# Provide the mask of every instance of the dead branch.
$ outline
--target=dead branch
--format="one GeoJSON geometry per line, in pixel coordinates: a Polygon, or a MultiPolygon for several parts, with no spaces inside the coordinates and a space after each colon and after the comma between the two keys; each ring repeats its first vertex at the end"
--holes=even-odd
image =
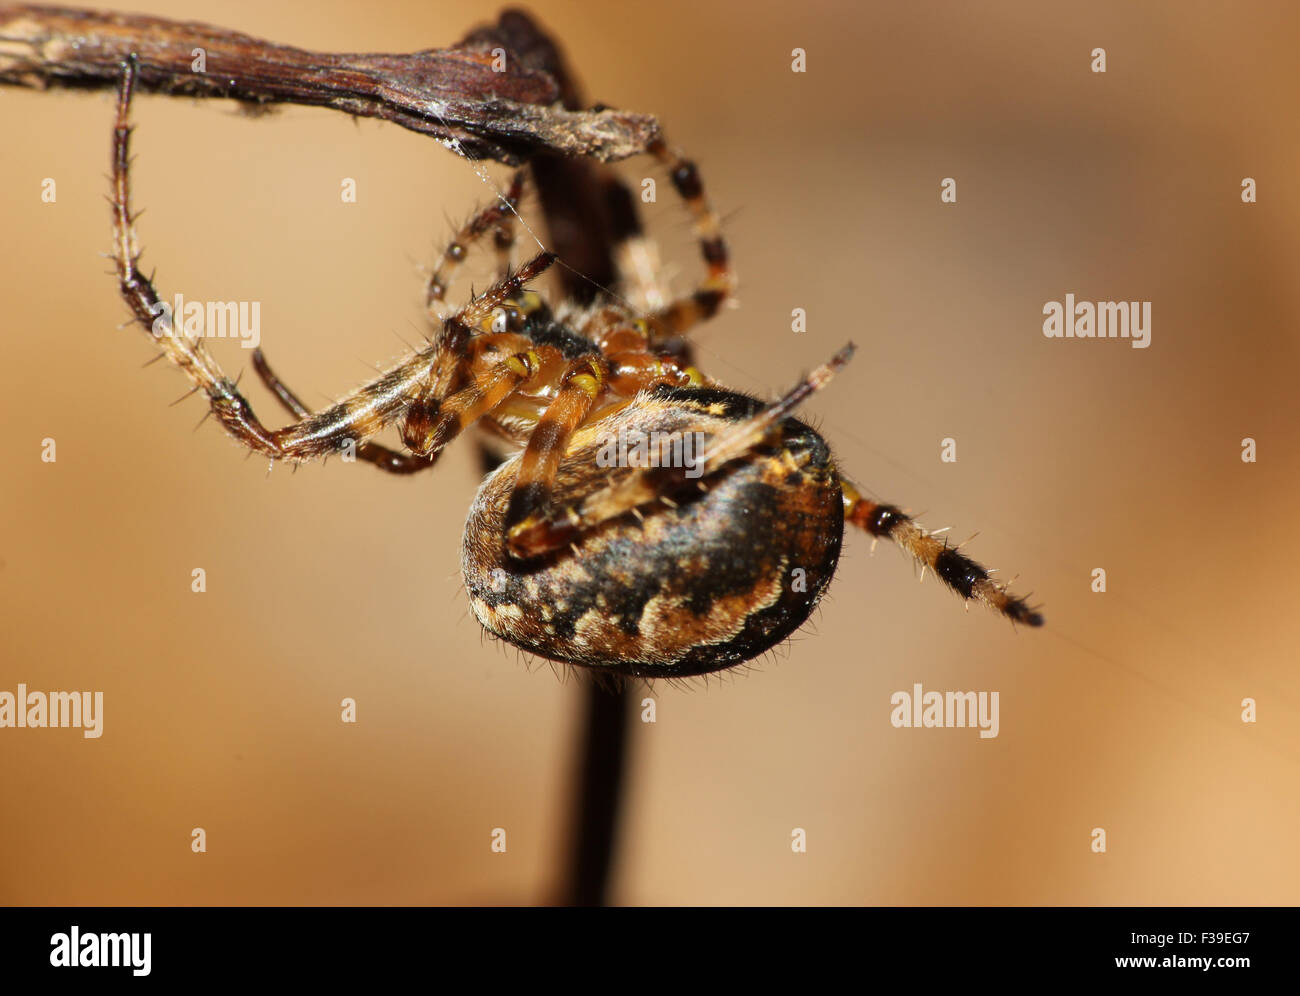
{"type": "Polygon", "coordinates": [[[260,105],[291,103],[330,107],[353,115],[379,118],[447,142],[456,141],[471,155],[514,165],[544,152],[614,161],[642,152],[660,132],[654,117],[611,110],[569,110],[560,103],[565,82],[529,65],[533,53],[494,55],[494,44],[504,37],[550,44],[523,14],[506,12],[499,26],[477,30],[456,48],[427,50],[406,54],[342,54],[318,53],[271,43],[210,25],[145,16],[36,5],[0,6],[0,84],[30,87],[112,88],[117,84],[123,59],[134,52],[140,60],[139,91],[166,95],[228,98],[260,105]]]}

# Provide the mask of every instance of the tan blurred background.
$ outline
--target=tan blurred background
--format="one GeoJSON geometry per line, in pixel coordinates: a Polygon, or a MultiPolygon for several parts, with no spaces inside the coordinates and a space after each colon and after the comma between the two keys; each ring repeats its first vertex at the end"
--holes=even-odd
{"type": "MultiPolygon", "coordinates": [[[[1297,315],[1299,12],[1285,4],[1027,4],[658,3],[641,6],[543,1],[529,8],[562,40],[592,99],[658,114],[672,139],[696,156],[726,223],[742,285],[741,304],[698,335],[703,366],[732,385],[770,397],[851,337],[865,348],[810,408],[845,466],[875,493],[944,526],[1044,602],[1048,628],[1021,632],[917,579],[898,551],[852,534],[824,610],[778,659],[690,690],[657,685],[657,724],[637,725],[614,897],[624,903],[1240,904],[1300,901],[1300,694],[1296,674],[1297,315]],[[891,728],[889,695],[917,681],[928,689],[1000,691],[1001,736],[891,728]],[[1041,306],[1065,296],[1153,301],[1153,344],[1044,339],[1041,306]],[[790,333],[791,308],[807,308],[810,332],[790,333]],[[958,179],[958,204],[940,204],[942,178],[958,179]],[[939,462],[940,439],[957,439],[957,464],[939,462]],[[1258,180],[1259,204],[1239,200],[1244,176],[1258,180]],[[1240,722],[1242,698],[1258,700],[1259,723],[1240,722]],[[808,50],[808,73],[790,72],[792,48],[808,50]],[[1092,568],[1108,570],[1108,593],[1090,592],[1092,568]],[[1089,72],[1092,48],[1107,49],[1108,72],[1089,72]],[[1258,464],[1239,459],[1244,436],[1258,440],[1258,464]],[[1090,852],[1092,828],[1107,829],[1108,853],[1090,852]],[[808,854],[791,854],[793,827],[807,830],[808,854]]],[[[3,205],[0,686],[105,692],[104,737],[65,731],[0,730],[0,901],[13,904],[540,903],[558,894],[581,688],[481,637],[458,584],[460,530],[478,479],[472,447],[457,445],[434,474],[404,481],[341,463],[270,475],[200,419],[200,401],[167,407],[187,387],[131,328],[107,271],[110,96],[0,90],[0,201],[3,205]],[[359,701],[358,725],[338,721],[343,696],[359,701]],[[207,829],[208,853],[190,853],[191,828],[207,829]],[[39,461],[42,438],[57,439],[57,464],[39,461]],[[40,202],[41,178],[57,179],[57,203],[40,202]],[[207,570],[207,594],[190,593],[192,568],[207,570]],[[507,854],[488,847],[496,826],[507,828],[507,854]]],[[[432,142],[396,127],[301,107],[252,121],[226,103],[143,98],[136,105],[140,232],[165,297],[261,300],[263,346],[288,381],[313,404],[352,388],[421,333],[421,264],[487,190],[469,168],[432,142]],[[358,204],[340,204],[341,177],[358,179],[358,204]]],[[[322,51],[405,51],[451,43],[498,12],[492,3],[139,2],[128,9],[219,25],[322,51]]],[[[665,186],[651,219],[682,290],[697,271],[688,226],[665,186]]],[[[247,368],[249,354],[226,342],[215,349],[231,370],[247,368]]],[[[249,397],[269,421],[276,409],[256,384],[249,397]]],[[[638,159],[628,177],[658,174],[638,159]]]]}

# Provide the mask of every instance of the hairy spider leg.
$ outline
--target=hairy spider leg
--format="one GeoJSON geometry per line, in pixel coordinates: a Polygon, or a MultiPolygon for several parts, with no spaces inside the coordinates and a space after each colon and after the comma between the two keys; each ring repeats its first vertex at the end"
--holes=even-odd
{"type": "Polygon", "coordinates": [[[645,234],[637,209],[636,199],[631,190],[621,178],[606,167],[599,174],[609,225],[609,242],[615,257],[618,293],[623,294],[636,314],[660,310],[669,296],[662,282],[662,269],[655,241],[645,234]]]}
{"type": "Polygon", "coordinates": [[[493,233],[493,240],[498,260],[498,279],[508,275],[515,238],[515,212],[522,196],[526,172],[518,169],[513,175],[506,194],[477,211],[461,228],[445,248],[426,288],[426,306],[431,314],[440,321],[443,317],[440,305],[445,304],[447,292],[455,273],[467,258],[470,248],[489,232],[493,233]]]}
{"type": "Polygon", "coordinates": [[[563,363],[562,353],[554,347],[533,344],[523,336],[504,334],[477,337],[472,341],[474,346],[490,345],[494,353],[502,347],[516,350],[500,358],[494,357],[490,366],[482,370],[472,370],[468,385],[451,394],[434,409],[416,406],[408,414],[401,431],[404,444],[417,454],[435,456],[469,425],[493,412],[517,391],[533,382],[550,367],[563,363]]]}
{"type": "Polygon", "coordinates": [[[540,536],[545,536],[552,516],[550,499],[559,465],[574,431],[582,424],[605,389],[608,373],[604,359],[597,355],[588,355],[571,361],[563,374],[556,395],[533,429],[523,454],[505,517],[505,542],[508,553],[523,559],[534,554],[540,536]]]}
{"type": "MultiPolygon", "coordinates": [[[[430,432],[443,400],[466,385],[472,374],[466,362],[472,343],[482,344],[485,337],[475,331],[492,327],[493,316],[523,292],[526,284],[546,270],[557,258],[553,252],[543,251],[524,263],[519,269],[505,275],[483,294],[474,299],[454,316],[445,321],[432,347],[440,354],[427,373],[426,379],[406,412],[402,433],[404,439],[421,440],[430,432]]],[[[532,345],[527,339],[519,338],[520,348],[511,352],[524,352],[532,345]]]]}
{"type": "MultiPolygon", "coordinates": [[[[408,475],[433,466],[436,461],[431,457],[424,457],[398,451],[372,441],[360,443],[356,450],[357,458],[373,465],[386,472],[401,475],[408,475]]],[[[309,417],[312,413],[273,371],[260,347],[254,351],[252,358],[254,369],[265,385],[289,413],[299,420],[309,417]]]]}
{"type": "Polygon", "coordinates": [[[707,199],[696,164],[672,149],[661,139],[651,144],[648,150],[668,171],[675,189],[685,202],[692,215],[701,253],[707,269],[706,277],[691,294],[668,303],[651,314],[650,323],[657,339],[665,339],[680,335],[715,315],[725,300],[734,293],[736,283],[719,217],[707,199]]]}
{"type": "Polygon", "coordinates": [[[943,583],[967,601],[978,601],[1015,622],[1037,627],[1044,624],[1043,616],[1019,597],[1009,594],[1007,585],[994,582],[986,569],[948,544],[947,540],[928,532],[895,506],[871,501],[862,496],[857,486],[839,474],[845,509],[845,520],[873,536],[891,539],[926,569],[933,571],[943,583]]]}
{"type": "Polygon", "coordinates": [[[257,419],[250,406],[209,353],[203,340],[173,326],[152,282],[138,270],[140,256],[130,204],[129,108],[138,72],[138,59],[134,55],[123,62],[112,146],[112,206],[114,258],[121,292],[140,324],[153,332],[154,341],[208,398],[210,409],[229,434],[253,451],[274,459],[303,461],[343,450],[350,443],[360,445],[418,404],[428,411],[456,386],[456,374],[463,361],[472,326],[478,325],[505,301],[519,294],[526,282],[543,272],[554,260],[554,254],[542,252],[512,274],[506,276],[445,323],[432,346],[415,352],[336,404],[281,429],[270,430],[257,419]]]}
{"type": "Polygon", "coordinates": [[[154,340],[166,356],[190,378],[196,389],[206,392],[211,410],[230,434],[252,450],[274,458],[283,454],[272,433],[259,422],[248,404],[209,353],[203,340],[175,328],[150,279],[138,272],[140,253],[134,227],[137,216],[131,212],[129,196],[130,136],[129,107],[138,71],[138,60],[133,56],[124,62],[119,89],[111,153],[112,183],[113,253],[120,291],[141,326],[152,332],[154,340]]]}

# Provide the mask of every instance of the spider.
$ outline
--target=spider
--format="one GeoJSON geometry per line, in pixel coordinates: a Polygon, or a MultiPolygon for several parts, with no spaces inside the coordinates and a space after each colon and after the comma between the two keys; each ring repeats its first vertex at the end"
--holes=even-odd
{"type": "Polygon", "coordinates": [[[741,664],[780,644],[806,621],[835,573],[846,523],[894,542],[966,600],[980,601],[1015,622],[1039,627],[1043,617],[972,560],[891,505],[871,501],[837,469],[826,440],[791,413],[849,360],[851,343],[771,405],[724,387],[701,373],[677,345],[685,332],[714,316],[736,287],[726,244],[695,165],[658,140],[648,150],[666,169],[692,216],[707,274],[694,292],[643,315],[613,299],[553,310],[527,286],[557,259],[545,250],[511,271],[515,207],[523,192],[523,173],[516,173],[506,193],[471,218],[449,243],[428,283],[427,304],[440,313],[453,275],[474,245],[492,235],[501,274],[489,288],[443,319],[429,343],[329,408],[313,412],[276,376],[259,350],[253,356],[258,375],[295,421],[279,429],[267,429],[197,336],[173,325],[151,280],[140,272],[129,187],[129,112],[138,63],[123,62],[112,147],[113,253],[121,294],[162,351],[207,397],[211,415],[241,444],[273,461],[302,462],[344,451],[389,473],[410,474],[434,466],[441,451],[470,425],[486,431],[513,451],[483,482],[467,517],[461,570],[472,610],[486,631],[531,654],[608,674],[673,678],[704,674],[741,664]],[[613,439],[659,440],[659,449],[612,469],[601,456],[613,439]],[[396,424],[406,451],[385,448],[371,437],[396,424]],[[687,438],[701,441],[691,460],[677,459],[687,438]]]}

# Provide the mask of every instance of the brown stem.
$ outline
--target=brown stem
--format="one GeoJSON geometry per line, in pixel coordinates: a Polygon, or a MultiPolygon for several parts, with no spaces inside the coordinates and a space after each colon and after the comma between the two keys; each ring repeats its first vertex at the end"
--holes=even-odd
{"type": "MultiPolygon", "coordinates": [[[[457,47],[404,54],[348,54],[318,53],[276,44],[212,26],[146,16],[37,5],[0,6],[0,84],[31,87],[110,88],[116,86],[124,58],[135,52],[141,65],[137,91],[192,97],[229,98],[258,104],[293,103],[330,107],[354,115],[379,118],[444,141],[458,141],[469,154],[514,165],[543,152],[613,161],[643,152],[660,131],[653,117],[611,110],[571,111],[560,105],[561,83],[508,50],[494,54],[494,28],[479,30],[457,47]]],[[[523,17],[509,11],[501,21],[523,17]]]]}

